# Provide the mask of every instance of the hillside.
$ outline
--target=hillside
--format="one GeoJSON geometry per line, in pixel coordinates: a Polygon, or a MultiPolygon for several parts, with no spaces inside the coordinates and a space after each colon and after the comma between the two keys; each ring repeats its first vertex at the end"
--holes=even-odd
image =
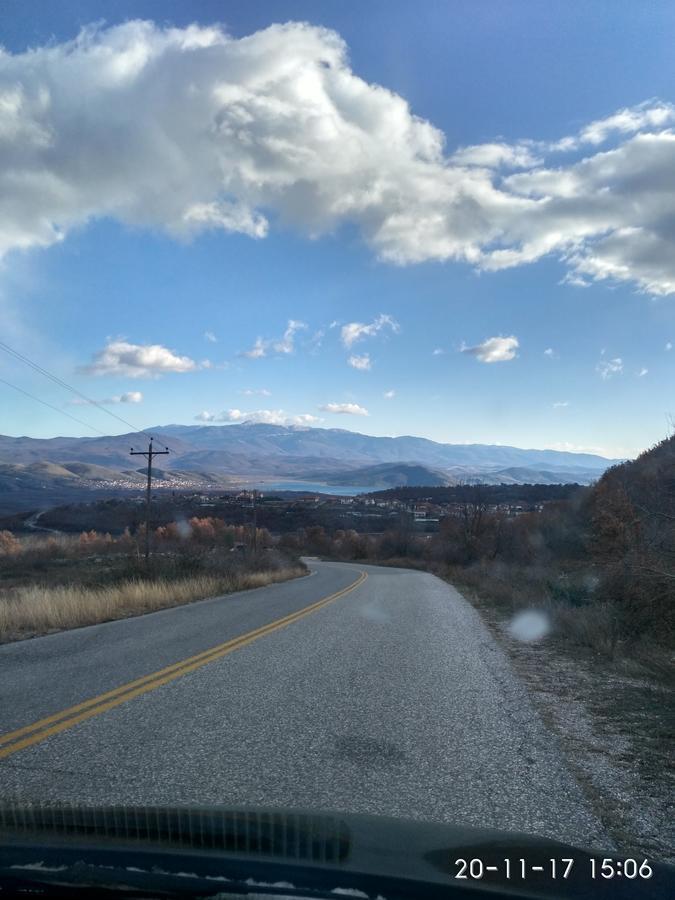
{"type": "Polygon", "coordinates": [[[611,468],[603,476],[592,491],[587,513],[592,535],[590,548],[597,563],[605,572],[606,595],[622,605],[626,615],[638,628],[644,618],[658,623],[664,633],[675,633],[675,434],[631,461],[611,468]]]}
{"type": "MultiPolygon", "coordinates": [[[[351,470],[348,475],[350,484],[357,487],[362,486],[369,488],[383,488],[401,486],[442,486],[452,483],[451,479],[442,472],[421,465],[384,463],[376,466],[369,466],[351,470]]],[[[322,480],[329,485],[333,484],[338,485],[344,480],[344,476],[327,473],[322,480]]]]}
{"type": "MultiPolygon", "coordinates": [[[[590,454],[475,444],[444,444],[418,437],[376,437],[340,429],[297,427],[247,423],[223,426],[162,426],[151,430],[158,444],[168,444],[171,454],[162,458],[154,488],[180,490],[221,489],[260,479],[314,481],[334,485],[347,484],[367,489],[416,484],[441,485],[461,482],[508,483],[592,483],[615,461],[590,454]]],[[[137,490],[143,483],[143,466],[133,465],[129,447],[142,448],[147,440],[146,435],[126,434],[99,438],[58,437],[47,439],[0,436],[0,513],[49,505],[72,492],[137,490]]]]}

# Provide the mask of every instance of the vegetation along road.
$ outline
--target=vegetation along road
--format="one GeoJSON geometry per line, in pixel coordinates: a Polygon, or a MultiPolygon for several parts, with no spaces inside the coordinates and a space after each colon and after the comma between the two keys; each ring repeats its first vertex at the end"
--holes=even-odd
{"type": "Polygon", "coordinates": [[[310,561],[311,576],[248,592],[0,646],[0,791],[5,798],[101,803],[190,803],[300,806],[393,815],[536,833],[583,845],[609,848],[610,843],[564,762],[554,737],[547,732],[506,660],[471,606],[450,586],[430,574],[401,569],[310,561]]]}

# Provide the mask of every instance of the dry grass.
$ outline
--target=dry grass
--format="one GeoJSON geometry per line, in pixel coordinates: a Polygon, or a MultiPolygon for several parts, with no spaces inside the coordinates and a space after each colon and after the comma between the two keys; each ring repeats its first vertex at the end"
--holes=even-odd
{"type": "Polygon", "coordinates": [[[257,588],[307,574],[304,568],[296,566],[254,572],[236,572],[226,575],[199,575],[188,578],[147,580],[129,579],[110,586],[91,588],[75,585],[52,587],[33,585],[12,589],[0,598],[0,643],[37,635],[146,613],[236,591],[257,588]]]}
{"type": "Polygon", "coordinates": [[[605,602],[598,602],[586,607],[578,608],[557,605],[554,609],[554,619],[558,632],[563,638],[577,645],[588,649],[605,658],[613,659],[617,652],[621,635],[620,624],[616,609],[612,604],[605,602]]]}

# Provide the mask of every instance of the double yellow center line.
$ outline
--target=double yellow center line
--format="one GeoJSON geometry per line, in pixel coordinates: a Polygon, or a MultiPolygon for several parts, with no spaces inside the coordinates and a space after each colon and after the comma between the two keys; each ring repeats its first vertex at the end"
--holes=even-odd
{"type": "Polygon", "coordinates": [[[355,589],[367,579],[367,573],[361,572],[358,578],[348,586],[308,606],[247,633],[109,691],[23,727],[0,736],[0,760],[7,757],[124,703],[167,684],[263,637],[289,625],[327,605],[355,589]]]}

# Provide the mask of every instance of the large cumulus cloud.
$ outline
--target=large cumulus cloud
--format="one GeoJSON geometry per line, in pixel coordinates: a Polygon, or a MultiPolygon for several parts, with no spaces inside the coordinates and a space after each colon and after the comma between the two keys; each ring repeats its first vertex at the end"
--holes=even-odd
{"type": "Polygon", "coordinates": [[[20,54],[0,53],[0,252],[55,243],[77,226],[104,215],[137,226],[161,228],[181,238],[214,228],[262,239],[277,221],[315,237],[345,222],[355,223],[379,257],[399,264],[436,260],[462,260],[485,270],[529,263],[551,253],[563,259],[575,281],[626,280],[653,294],[675,293],[675,143],[673,106],[655,101],[620,111],[550,145],[526,138],[511,145],[503,141],[446,151],[442,132],[413,114],[404,99],[382,87],[366,83],[350,70],[344,43],[334,32],[305,24],[275,25],[242,39],[232,39],[220,27],[161,28],[149,22],[132,22],[109,29],[87,29],[73,42],[46,46],[20,54]]]}

